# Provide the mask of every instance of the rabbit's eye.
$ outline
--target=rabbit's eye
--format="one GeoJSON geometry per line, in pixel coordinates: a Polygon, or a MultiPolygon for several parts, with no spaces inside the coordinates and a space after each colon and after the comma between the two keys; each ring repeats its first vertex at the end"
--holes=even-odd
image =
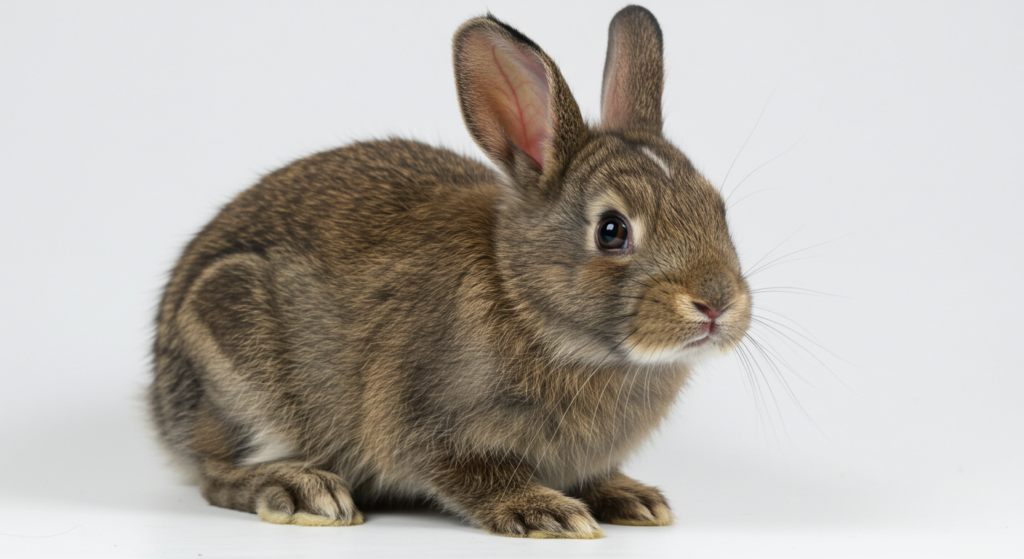
{"type": "Polygon", "coordinates": [[[600,221],[597,230],[597,242],[600,249],[605,250],[623,250],[629,248],[629,229],[624,218],[616,214],[604,216],[600,221]]]}

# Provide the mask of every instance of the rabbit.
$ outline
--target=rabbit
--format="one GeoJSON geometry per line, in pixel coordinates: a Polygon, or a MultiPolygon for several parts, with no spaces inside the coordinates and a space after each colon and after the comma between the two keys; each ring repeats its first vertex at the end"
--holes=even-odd
{"type": "Polygon", "coordinates": [[[367,141],[309,156],[268,175],[232,200],[187,246],[172,272],[158,310],[149,408],[160,439],[195,475],[209,504],[252,513],[271,523],[328,526],[361,525],[360,507],[393,502],[431,502],[494,535],[591,539],[604,535],[598,523],[668,526],[674,519],[663,492],[623,475],[620,465],[663,421],[696,362],[736,347],[750,323],[751,296],[730,236],[722,196],[662,134],[663,45],[655,16],[642,7],[628,6],[610,23],[599,126],[587,125],[556,64],[532,40],[491,15],[468,20],[453,36],[453,63],[464,125],[496,168],[441,148],[403,139],[367,141]]]}

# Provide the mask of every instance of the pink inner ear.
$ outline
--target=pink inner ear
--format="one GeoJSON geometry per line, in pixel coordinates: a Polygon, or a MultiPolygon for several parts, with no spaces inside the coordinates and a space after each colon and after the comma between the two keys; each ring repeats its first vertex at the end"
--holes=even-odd
{"type": "Polygon", "coordinates": [[[625,126],[630,117],[628,109],[626,96],[623,91],[624,81],[628,79],[629,73],[628,68],[621,66],[625,64],[624,57],[619,56],[619,46],[613,42],[608,54],[610,67],[604,81],[602,95],[601,118],[602,127],[609,129],[618,129],[625,126]]]}
{"type": "Polygon", "coordinates": [[[485,118],[481,120],[489,130],[482,130],[486,141],[501,158],[511,154],[502,154],[506,137],[531,157],[538,168],[543,170],[545,152],[553,137],[553,128],[547,71],[541,59],[534,53],[501,37],[480,34],[467,40],[470,67],[475,77],[473,87],[482,104],[481,108],[485,118]]]}
{"type": "Polygon", "coordinates": [[[523,53],[514,47],[506,49],[494,44],[491,50],[494,67],[500,79],[496,79],[493,85],[496,94],[492,98],[492,102],[506,133],[513,142],[533,158],[539,167],[543,167],[545,148],[551,137],[551,128],[549,116],[549,96],[546,71],[542,63],[533,54],[523,53]]]}
{"type": "Polygon", "coordinates": [[[621,100],[622,96],[613,83],[605,90],[604,102],[602,106],[602,126],[611,129],[620,129],[627,118],[627,113],[623,110],[623,106],[621,100]]]}

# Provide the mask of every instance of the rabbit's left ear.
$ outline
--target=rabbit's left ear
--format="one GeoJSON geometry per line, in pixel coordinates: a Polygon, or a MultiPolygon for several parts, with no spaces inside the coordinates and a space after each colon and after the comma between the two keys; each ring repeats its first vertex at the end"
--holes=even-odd
{"type": "Polygon", "coordinates": [[[548,171],[557,172],[573,155],[587,130],[577,104],[555,64],[535,43],[513,28],[490,16],[472,20],[462,26],[455,35],[453,49],[456,83],[463,116],[470,133],[490,158],[505,169],[521,185],[534,184],[548,171]]]}
{"type": "Polygon", "coordinates": [[[633,5],[620,10],[610,23],[608,47],[604,72],[601,101],[601,128],[610,131],[621,131],[635,129],[645,130],[660,134],[662,129],[661,101],[664,79],[662,33],[655,17],[647,9],[633,5]]]}

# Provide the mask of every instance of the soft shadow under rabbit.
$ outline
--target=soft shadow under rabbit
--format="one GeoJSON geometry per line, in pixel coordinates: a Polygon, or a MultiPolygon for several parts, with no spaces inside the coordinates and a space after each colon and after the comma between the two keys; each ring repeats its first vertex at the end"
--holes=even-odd
{"type": "Polygon", "coordinates": [[[501,173],[450,151],[403,139],[360,143],[307,157],[267,176],[227,205],[187,247],[172,273],[159,312],[150,404],[161,438],[200,478],[203,495],[214,505],[256,513],[269,522],[314,525],[350,525],[364,521],[353,500],[429,499],[492,533],[511,536],[593,538],[603,534],[595,521],[639,525],[669,525],[672,516],[663,494],[622,474],[618,466],[664,418],[695,361],[737,345],[750,321],[750,298],[727,227],[723,199],[662,134],[662,38],[658,23],[647,10],[631,5],[611,22],[599,128],[587,125],[557,67],[534,42],[491,16],[469,20],[454,35],[454,64],[460,106],[469,132],[501,173]]]}

